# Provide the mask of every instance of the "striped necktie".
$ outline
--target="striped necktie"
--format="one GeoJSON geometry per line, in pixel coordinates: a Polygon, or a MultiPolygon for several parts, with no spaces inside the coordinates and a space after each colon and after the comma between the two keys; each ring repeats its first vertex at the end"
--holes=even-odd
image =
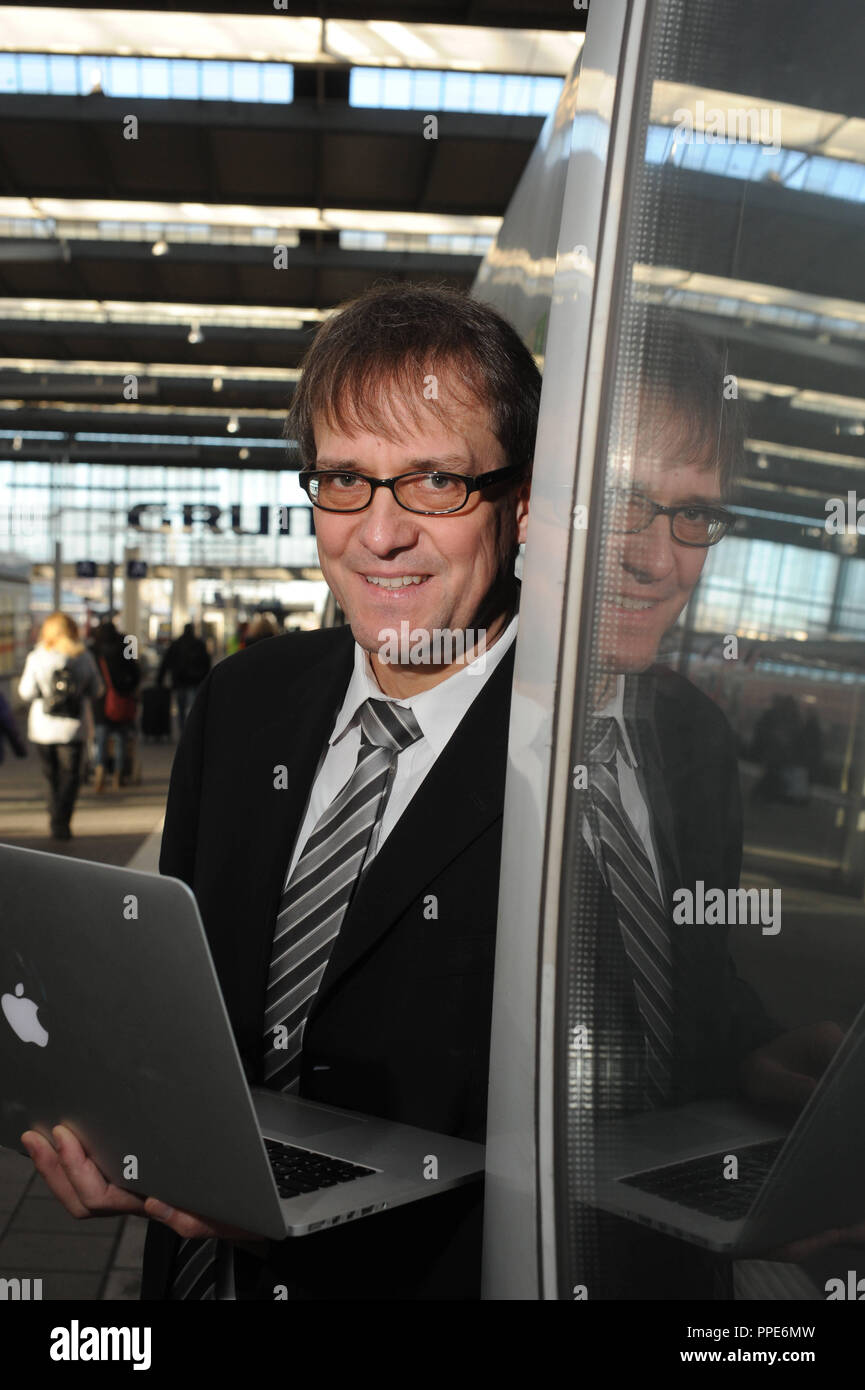
{"type": "Polygon", "coordinates": [[[660,892],[648,854],[623,807],[619,784],[616,755],[621,743],[616,719],[602,718],[594,721],[597,740],[589,756],[590,775],[589,787],[599,865],[615,902],[616,913],[631,971],[633,984],[646,1041],[646,1099],[650,1106],[664,1105],[670,1100],[674,1046],[672,978],[672,947],[669,912],[660,892]]]}
{"type": "MultiPolygon", "coordinates": [[[[353,774],[312,830],[292,874],[286,880],[278,907],[265,1004],[263,1049],[265,1082],[269,1088],[289,1093],[298,1092],[304,1029],[334,944],[373,843],[373,835],[382,818],[400,753],[422,737],[422,731],[412,711],[380,699],[368,699],[360,709],[361,744],[353,774]]],[[[215,1299],[218,1241],[214,1238],[184,1240],[177,1251],[169,1297],[173,1300],[215,1299]]]]}

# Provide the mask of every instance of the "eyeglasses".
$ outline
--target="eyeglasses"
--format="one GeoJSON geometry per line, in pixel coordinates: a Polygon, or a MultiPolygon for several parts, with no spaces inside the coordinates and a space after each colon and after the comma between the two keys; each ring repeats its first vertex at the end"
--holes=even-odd
{"type": "Polygon", "coordinates": [[[735,525],[735,516],[723,508],[694,503],[668,507],[656,503],[646,496],[626,488],[612,488],[607,490],[607,516],[610,529],[617,534],[633,534],[645,531],[659,514],[669,517],[672,538],[683,545],[705,549],[719,542],[735,525]]]}
{"type": "Polygon", "coordinates": [[[391,491],[397,503],[410,512],[428,515],[448,514],[461,510],[472,493],[492,485],[513,479],[524,472],[524,465],[518,464],[474,476],[440,471],[418,471],[382,479],[348,471],[303,469],[299,474],[299,482],[315,507],[332,512],[358,512],[364,510],[372,500],[375,489],[384,487],[391,491]]]}

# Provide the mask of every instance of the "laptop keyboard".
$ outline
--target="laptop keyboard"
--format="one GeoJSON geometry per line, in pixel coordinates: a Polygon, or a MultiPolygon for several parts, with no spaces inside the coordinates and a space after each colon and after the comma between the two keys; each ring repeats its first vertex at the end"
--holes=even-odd
{"type": "Polygon", "coordinates": [[[738,1150],[728,1150],[672,1165],[639,1173],[621,1180],[626,1184],[667,1200],[725,1220],[741,1219],[745,1217],[780,1151],[786,1141],[782,1138],[744,1147],[738,1150]],[[725,1152],[735,1153],[738,1160],[738,1178],[723,1179],[725,1152]]]}
{"type": "Polygon", "coordinates": [[[280,1197],[289,1198],[346,1182],[375,1173],[377,1170],[352,1163],[348,1161],[265,1138],[265,1146],[280,1197]]]}

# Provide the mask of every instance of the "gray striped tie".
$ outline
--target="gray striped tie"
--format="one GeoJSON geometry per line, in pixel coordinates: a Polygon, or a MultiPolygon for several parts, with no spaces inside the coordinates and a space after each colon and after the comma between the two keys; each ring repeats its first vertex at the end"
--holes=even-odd
{"type": "MultiPolygon", "coordinates": [[[[413,712],[380,699],[368,699],[360,709],[361,742],[354,773],[313,828],[291,876],[286,881],[278,907],[265,1005],[264,1034],[264,1080],[271,1089],[295,1093],[299,1085],[303,1033],[320,983],[371,846],[374,829],[382,818],[399,754],[423,736],[413,712]]],[[[170,1299],[215,1299],[217,1243],[215,1238],[184,1240],[176,1253],[170,1299]]]]}
{"type": "Polygon", "coordinates": [[[622,804],[616,761],[620,735],[615,718],[595,719],[595,732],[601,735],[590,754],[590,799],[595,813],[597,845],[603,873],[615,901],[616,912],[632,974],[635,993],[646,1037],[647,1099],[651,1105],[665,1104],[670,1098],[674,1047],[670,916],[662,898],[649,857],[622,804]]]}
{"type": "Polygon", "coordinates": [[[423,735],[412,711],[377,699],[366,701],[360,715],[362,738],[356,766],[351,778],[316,824],[282,896],[278,909],[265,1006],[265,1042],[264,1075],[267,1086],[287,1092],[298,1089],[303,1030],[337,935],[360,875],[376,823],[381,819],[398,755],[423,735]]]}

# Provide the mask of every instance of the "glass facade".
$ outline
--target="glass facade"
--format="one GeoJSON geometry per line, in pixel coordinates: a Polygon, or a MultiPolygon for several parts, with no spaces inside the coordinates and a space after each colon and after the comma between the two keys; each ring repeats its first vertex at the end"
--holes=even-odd
{"type": "Polygon", "coordinates": [[[26,452],[18,462],[0,462],[0,548],[42,563],[52,561],[56,541],[61,543],[64,563],[90,560],[99,565],[122,562],[125,547],[137,547],[140,557],[151,565],[317,568],[317,555],[312,529],[312,511],[293,471],[248,471],[226,468],[150,467],[131,464],[47,463],[26,462],[26,452]]]}
{"type": "Polygon", "coordinates": [[[348,102],[353,106],[430,111],[458,111],[488,114],[545,116],[556,107],[563,83],[561,78],[502,74],[358,67],[351,70],[348,102]]]}
{"type": "Polygon", "coordinates": [[[615,264],[616,302],[607,349],[604,416],[596,456],[576,464],[593,477],[580,610],[567,615],[582,631],[569,763],[573,771],[560,872],[556,1070],[556,1209],[559,1297],[616,1299],[823,1298],[829,1280],[862,1262],[860,1169],[865,1156],[857,1051],[865,1031],[865,941],[861,924],[865,881],[865,552],[858,499],[864,475],[859,358],[847,354],[863,332],[861,158],[838,158],[828,131],[861,131],[863,98],[855,60],[837,46],[849,23],[837,13],[816,35],[800,6],[716,6],[705,0],[664,0],[650,8],[635,74],[639,119],[631,141],[615,264]],[[734,533],[704,551],[678,543],[667,510],[738,512],[734,533]],[[622,525],[609,500],[624,489],[656,504],[642,527],[622,525]],[[672,90],[680,106],[661,138],[654,115],[672,90]],[[774,42],[780,23],[786,35],[783,57],[774,42]]]}
{"type": "Polygon", "coordinates": [[[105,56],[96,54],[58,55],[31,53],[0,53],[0,92],[9,94],[88,95],[98,88],[107,97],[128,98],[286,103],[293,101],[293,68],[290,64],[170,58],[105,56]]]}

